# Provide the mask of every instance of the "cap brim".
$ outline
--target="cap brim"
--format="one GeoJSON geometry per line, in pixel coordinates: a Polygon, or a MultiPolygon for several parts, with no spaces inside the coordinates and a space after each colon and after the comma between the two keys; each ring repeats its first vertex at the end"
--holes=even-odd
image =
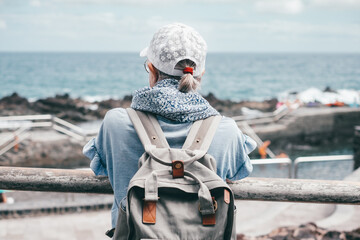
{"type": "Polygon", "coordinates": [[[147,47],[143,49],[140,53],[140,57],[147,57],[148,47],[147,47]]]}

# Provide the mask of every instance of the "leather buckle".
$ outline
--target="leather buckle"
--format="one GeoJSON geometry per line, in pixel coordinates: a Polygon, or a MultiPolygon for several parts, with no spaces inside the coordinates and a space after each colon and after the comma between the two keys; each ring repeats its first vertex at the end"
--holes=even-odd
{"type": "MultiPolygon", "coordinates": [[[[212,214],[202,215],[202,224],[205,226],[212,226],[216,224],[216,217],[215,212],[214,214],[212,214]]],[[[216,212],[216,211],[218,207],[217,202],[213,196],[212,199],[214,207],[214,211],[216,212]]],[[[199,205],[199,212],[200,210],[200,203],[199,205]]]]}
{"type": "MultiPolygon", "coordinates": [[[[213,204],[215,213],[218,207],[217,201],[216,201],[214,197],[212,197],[213,204]]],[[[199,204],[198,208],[201,213],[200,203],[199,204]]]]}
{"type": "Polygon", "coordinates": [[[173,178],[179,178],[184,177],[184,162],[181,160],[173,160],[172,163],[172,172],[173,178]]]}

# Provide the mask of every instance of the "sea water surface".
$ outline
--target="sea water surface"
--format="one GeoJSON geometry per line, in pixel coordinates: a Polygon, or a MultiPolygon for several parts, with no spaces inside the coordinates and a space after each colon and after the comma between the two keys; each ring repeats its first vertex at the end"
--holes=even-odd
{"type": "MultiPolygon", "coordinates": [[[[312,87],[323,89],[328,86],[334,89],[345,89],[360,90],[360,54],[267,53],[209,53],[207,57],[206,72],[202,80],[202,87],[200,91],[203,94],[214,93],[219,99],[244,100],[261,100],[273,98],[284,92],[302,91],[312,87]]],[[[73,97],[80,97],[90,100],[98,100],[110,98],[119,98],[132,93],[136,90],[147,85],[148,75],[143,66],[145,59],[140,57],[138,53],[22,53],[11,53],[1,52],[0,57],[0,98],[15,92],[30,99],[44,98],[58,94],[68,93],[73,97]]]]}
{"type": "MultiPolygon", "coordinates": [[[[320,89],[328,87],[337,90],[341,89],[360,90],[360,54],[336,54],[262,53],[209,53],[207,59],[206,72],[202,80],[201,93],[205,95],[212,91],[219,99],[244,100],[255,100],[259,101],[276,97],[285,92],[300,92],[313,87],[320,89]]],[[[110,98],[121,98],[148,84],[148,74],[145,70],[143,64],[145,60],[136,53],[2,53],[0,55],[0,98],[11,94],[15,92],[32,100],[67,93],[74,97],[80,97],[92,101],[110,98]]],[[[306,149],[295,150],[288,154],[293,160],[299,156],[352,154],[352,145],[340,146],[336,145],[326,149],[313,147],[306,149]]],[[[346,162],[335,166],[339,170],[337,175],[327,173],[334,171],[334,166],[330,164],[320,166],[324,174],[320,178],[341,179],[352,171],[352,162],[346,162]]],[[[275,166],[255,167],[253,176],[266,176],[287,177],[288,170],[275,166]]],[[[300,169],[300,176],[305,177],[320,173],[316,165],[300,169]]]]}

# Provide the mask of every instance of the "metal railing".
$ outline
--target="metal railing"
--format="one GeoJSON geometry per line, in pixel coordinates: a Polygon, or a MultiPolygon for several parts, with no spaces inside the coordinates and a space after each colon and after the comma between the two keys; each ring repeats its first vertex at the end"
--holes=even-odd
{"type": "Polygon", "coordinates": [[[266,165],[279,164],[287,167],[288,171],[288,178],[292,178],[292,160],[288,158],[274,158],[270,159],[256,159],[250,160],[252,165],[266,165]]]}
{"type": "Polygon", "coordinates": [[[299,165],[305,163],[324,162],[344,161],[349,161],[353,160],[353,155],[333,155],[331,156],[320,156],[302,157],[296,158],[296,159],[293,164],[293,177],[296,178],[298,177],[298,173],[299,165]]]}
{"type": "MultiPolygon", "coordinates": [[[[276,201],[307,202],[349,204],[360,204],[360,182],[314,180],[294,179],[258,178],[247,178],[229,184],[234,193],[236,199],[251,200],[276,201]]],[[[34,168],[0,167],[0,189],[11,190],[39,191],[60,192],[93,193],[112,194],[113,192],[107,176],[94,176],[93,172],[89,170],[74,170],[56,169],[34,168]]]]}
{"type": "Polygon", "coordinates": [[[232,118],[237,122],[244,121],[251,125],[256,124],[265,124],[279,121],[279,120],[292,111],[292,109],[291,109],[285,105],[282,105],[282,106],[275,110],[275,111],[268,113],[264,113],[260,115],[256,116],[236,116],[232,118]]]}
{"type": "Polygon", "coordinates": [[[0,124],[0,129],[17,129],[2,140],[0,144],[0,156],[22,141],[30,136],[30,134],[28,131],[34,128],[51,128],[68,136],[81,143],[87,142],[90,138],[94,136],[94,133],[89,133],[85,131],[81,128],[73,124],[54,116],[49,114],[43,115],[34,115],[12,116],[0,117],[0,123],[7,123],[5,124],[0,124]]]}
{"type": "Polygon", "coordinates": [[[335,162],[340,161],[338,162],[347,161],[353,161],[353,155],[329,155],[325,156],[318,156],[300,157],[296,158],[294,162],[289,158],[278,158],[256,159],[252,159],[250,160],[252,164],[253,165],[257,166],[258,165],[273,165],[278,164],[286,167],[286,171],[288,171],[288,178],[298,178],[299,172],[299,166],[306,163],[335,162]]]}

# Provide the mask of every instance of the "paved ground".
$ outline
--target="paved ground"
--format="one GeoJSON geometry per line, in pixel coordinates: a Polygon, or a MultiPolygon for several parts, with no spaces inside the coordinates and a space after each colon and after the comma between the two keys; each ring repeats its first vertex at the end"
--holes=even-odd
{"type": "Polygon", "coordinates": [[[105,211],[103,211],[80,213],[74,213],[62,215],[52,215],[36,217],[15,219],[4,219],[0,220],[0,240],[66,240],[95,240],[110,239],[103,234],[110,227],[110,210],[105,211]]]}
{"type": "MultiPolygon", "coordinates": [[[[313,221],[323,227],[334,230],[352,230],[360,226],[360,206],[339,206],[320,204],[310,204],[292,203],[249,201],[237,201],[237,231],[248,236],[256,236],[266,234],[277,227],[284,226],[296,226],[313,221]],[[333,215],[335,208],[337,211],[337,215],[333,215]]],[[[53,215],[29,217],[14,219],[0,219],[0,240],[55,240],[75,240],[79,239],[94,240],[109,239],[103,233],[110,228],[110,210],[104,210],[100,211],[75,213],[69,213],[61,215],[53,215]]]]}
{"type": "Polygon", "coordinates": [[[99,209],[99,206],[106,207],[111,206],[113,199],[113,195],[107,194],[95,194],[73,193],[40,192],[30,191],[13,191],[5,193],[8,198],[14,198],[14,204],[0,204],[0,219],[4,212],[8,212],[8,214],[16,213],[17,214],[23,214],[27,215],[27,211],[36,212],[41,212],[40,209],[44,212],[52,212],[56,211],[60,212],[64,212],[68,209],[76,209],[76,207],[90,209],[99,209]],[[95,206],[92,208],[89,206],[95,206]]]}

